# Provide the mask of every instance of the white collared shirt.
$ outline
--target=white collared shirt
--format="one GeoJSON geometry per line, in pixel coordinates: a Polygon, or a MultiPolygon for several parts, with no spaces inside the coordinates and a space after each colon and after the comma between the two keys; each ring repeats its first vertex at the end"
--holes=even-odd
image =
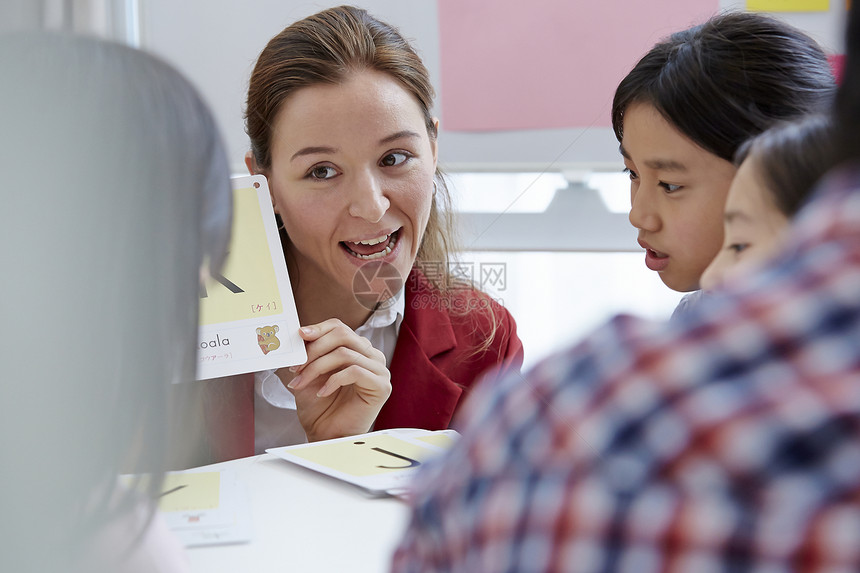
{"type": "MultiPolygon", "coordinates": [[[[262,453],[268,448],[305,443],[307,439],[297,416],[294,396],[284,385],[273,369],[255,373],[255,396],[254,400],[255,420],[255,453],[262,453]]],[[[402,288],[395,296],[392,304],[373,312],[363,325],[355,330],[356,334],[367,338],[375,348],[383,352],[386,360],[386,366],[390,366],[397,340],[405,309],[405,300],[404,291],[402,288]]]]}

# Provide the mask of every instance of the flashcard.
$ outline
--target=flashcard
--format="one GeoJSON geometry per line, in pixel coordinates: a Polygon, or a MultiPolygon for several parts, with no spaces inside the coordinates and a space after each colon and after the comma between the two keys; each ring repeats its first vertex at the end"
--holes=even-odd
{"type": "Polygon", "coordinates": [[[404,428],[378,431],[349,437],[265,450],[271,454],[291,462],[356,485],[375,495],[398,495],[404,491],[411,477],[423,463],[447,450],[459,435],[453,430],[434,431],[404,428]]]}
{"type": "MultiPolygon", "coordinates": [[[[247,490],[232,471],[190,471],[169,472],[164,475],[161,491],[155,498],[159,512],[163,517],[167,526],[186,547],[242,543],[250,541],[252,536],[250,509],[247,490]]],[[[150,476],[146,475],[137,476],[126,475],[120,477],[126,486],[136,488],[142,492],[147,492],[150,476]]]]}
{"type": "Polygon", "coordinates": [[[279,368],[303,363],[306,359],[305,346],[298,333],[299,323],[282,248],[277,229],[266,178],[260,175],[233,177],[234,208],[233,229],[226,263],[220,274],[208,278],[200,287],[200,317],[197,379],[202,380],[238,374],[279,368]]]}
{"type": "Polygon", "coordinates": [[[159,508],[168,526],[186,547],[240,543],[249,542],[251,537],[249,501],[247,493],[231,471],[208,471],[200,472],[169,472],[165,477],[162,494],[159,500],[159,508]]]}

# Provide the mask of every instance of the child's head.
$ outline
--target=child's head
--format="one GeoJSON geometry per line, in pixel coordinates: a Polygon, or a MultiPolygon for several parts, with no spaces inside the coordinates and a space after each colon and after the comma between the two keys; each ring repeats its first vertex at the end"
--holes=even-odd
{"type": "Polygon", "coordinates": [[[739,145],[775,123],[827,108],[836,86],[825,54],[812,38],[775,18],[753,13],[732,12],[715,16],[703,24],[675,34],[653,47],[621,82],[615,94],[612,112],[613,127],[632,180],[630,221],[639,231],[640,244],[646,249],[646,263],[672,290],[687,291],[698,289],[701,275],[722,244],[722,213],[728,188],[734,175],[733,157],[739,145]]]}
{"type": "Polygon", "coordinates": [[[702,275],[702,287],[710,290],[719,286],[729,277],[768,258],[781,245],[781,238],[791,219],[803,204],[818,180],[835,162],[835,146],[831,119],[822,115],[812,115],[796,121],[777,125],[745,143],[738,151],[735,163],[739,166],[737,174],[729,190],[725,206],[723,247],[702,275]]]}
{"type": "MultiPolygon", "coordinates": [[[[0,162],[3,174],[4,204],[0,211],[0,238],[4,276],[15,278],[4,283],[0,327],[0,379],[0,419],[6,438],[0,446],[3,463],[0,527],[12,541],[3,547],[3,570],[71,571],[115,571],[126,567],[75,566],[88,550],[108,559],[114,550],[127,566],[150,561],[131,551],[142,539],[147,520],[134,511],[136,495],[119,491],[115,482],[118,472],[154,472],[167,467],[168,449],[187,436],[168,437],[174,382],[195,380],[200,268],[207,259],[217,272],[230,238],[232,203],[228,157],[213,116],[193,85],[174,68],[146,52],[97,39],[56,34],[0,34],[0,162]],[[46,456],[37,444],[63,444],[46,456]],[[109,547],[107,540],[129,540],[109,547]],[[27,429],[13,437],[8,429],[27,429]],[[62,483],[53,479],[61,467],[62,483]],[[50,551],[33,551],[44,544],[50,551]]],[[[160,479],[152,479],[147,493],[157,495],[160,479]]],[[[181,410],[183,422],[194,418],[195,409],[181,410]]]]}

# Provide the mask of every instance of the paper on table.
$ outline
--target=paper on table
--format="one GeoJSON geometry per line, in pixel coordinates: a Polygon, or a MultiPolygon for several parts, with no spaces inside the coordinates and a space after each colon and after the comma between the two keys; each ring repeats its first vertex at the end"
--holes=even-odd
{"type": "Polygon", "coordinates": [[[218,508],[220,498],[220,472],[200,472],[196,473],[171,473],[166,475],[162,488],[163,492],[159,498],[158,509],[164,512],[195,511],[218,508]]]}
{"type": "Polygon", "coordinates": [[[422,463],[442,453],[452,445],[458,435],[454,430],[431,431],[418,429],[404,428],[378,431],[349,437],[278,448],[270,448],[267,452],[283,459],[358,486],[375,495],[399,495],[404,492],[412,476],[422,463]]]}
{"type": "Polygon", "coordinates": [[[287,269],[278,233],[266,178],[260,175],[233,178],[234,208],[233,228],[228,257],[220,275],[209,278],[201,287],[197,380],[202,380],[230,375],[278,368],[303,363],[306,359],[305,346],[298,333],[299,323],[287,269]]]}
{"type": "Polygon", "coordinates": [[[415,436],[414,439],[421,442],[427,443],[446,450],[453,446],[456,432],[452,430],[448,431],[430,433],[426,435],[415,436]]]}
{"type": "MultiPolygon", "coordinates": [[[[188,471],[165,473],[160,495],[155,501],[168,527],[186,547],[240,543],[248,542],[251,538],[250,508],[247,491],[231,471],[188,471]]],[[[142,492],[147,492],[149,476],[126,475],[121,478],[127,486],[136,488],[142,492]]]]}
{"type": "Polygon", "coordinates": [[[166,475],[162,495],[159,499],[159,508],[168,526],[187,547],[249,542],[251,538],[249,501],[246,492],[231,471],[215,472],[173,472],[166,475]]]}

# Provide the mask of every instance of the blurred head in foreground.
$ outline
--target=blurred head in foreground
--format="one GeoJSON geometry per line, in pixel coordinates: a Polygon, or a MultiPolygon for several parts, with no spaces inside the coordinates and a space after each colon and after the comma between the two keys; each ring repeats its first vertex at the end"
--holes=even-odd
{"type": "MultiPolygon", "coordinates": [[[[17,34],[0,38],[0,175],[3,203],[0,213],[0,266],[3,270],[0,331],[0,451],[4,468],[0,484],[2,570],[71,570],[85,552],[92,535],[111,527],[138,503],[116,487],[119,472],[161,471],[166,447],[167,395],[172,383],[194,379],[200,265],[220,266],[229,236],[231,204],[228,163],[214,120],[192,86],[170,66],[143,52],[98,40],[45,34],[17,34]]],[[[129,531],[127,546],[139,541],[144,521],[138,531],[129,531]]],[[[116,546],[118,554],[130,549],[116,546]]]]}

